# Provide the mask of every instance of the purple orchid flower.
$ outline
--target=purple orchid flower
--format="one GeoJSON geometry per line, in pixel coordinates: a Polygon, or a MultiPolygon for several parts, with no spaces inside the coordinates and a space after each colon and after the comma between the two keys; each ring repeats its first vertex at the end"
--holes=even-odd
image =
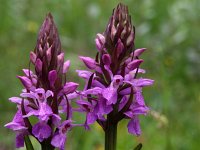
{"type": "Polygon", "coordinates": [[[128,13],[128,7],[120,3],[114,10],[107,27],[103,34],[98,33],[95,40],[98,51],[96,55],[95,59],[93,58],[82,56],[79,57],[81,60],[89,70],[77,70],[79,77],[85,79],[86,83],[84,88],[80,95],[81,100],[77,102],[79,106],[79,110],[86,113],[86,123],[89,120],[88,126],[96,120],[107,133],[111,125],[116,124],[123,119],[130,119],[128,125],[128,129],[129,133],[137,135],[141,134],[138,115],[146,115],[149,109],[145,104],[144,99],[142,93],[142,88],[148,86],[152,85],[154,81],[150,79],[144,78],[137,78],[138,73],[144,74],[145,70],[141,69],[140,66],[143,62],[143,60],[139,58],[146,49],[144,48],[134,50],[135,29],[131,22],[131,18],[128,13]]]}
{"type": "Polygon", "coordinates": [[[79,84],[72,82],[66,82],[66,74],[69,68],[70,64],[70,60],[64,61],[64,52],[61,51],[61,45],[58,33],[52,15],[48,14],[43,23],[40,29],[36,46],[33,52],[30,52],[30,61],[34,67],[35,72],[28,69],[23,69],[24,76],[18,76],[21,82],[25,89],[23,89],[19,97],[13,97],[9,99],[12,102],[17,104],[18,110],[12,122],[10,122],[4,126],[15,131],[17,135],[16,138],[16,147],[23,147],[24,143],[24,139],[25,135],[33,136],[41,143],[42,148],[49,149],[53,149],[57,147],[64,149],[65,138],[64,131],[65,127],[67,127],[67,124],[71,124],[72,115],[73,111],[71,104],[71,99],[77,98],[77,93],[75,92],[79,84]],[[38,121],[35,123],[30,122],[29,120],[31,116],[36,117],[38,121]],[[58,138],[57,133],[61,139],[60,144],[55,142],[58,138]],[[65,114],[65,119],[61,119],[61,113],[63,117],[65,114]]]}

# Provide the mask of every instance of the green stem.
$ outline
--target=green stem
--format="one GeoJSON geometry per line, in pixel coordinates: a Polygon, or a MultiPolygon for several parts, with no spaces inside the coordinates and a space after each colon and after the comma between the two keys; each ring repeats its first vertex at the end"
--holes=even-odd
{"type": "Polygon", "coordinates": [[[108,118],[107,126],[105,130],[105,150],[116,150],[116,146],[117,134],[117,123],[113,123],[109,122],[109,120],[108,118]]]}

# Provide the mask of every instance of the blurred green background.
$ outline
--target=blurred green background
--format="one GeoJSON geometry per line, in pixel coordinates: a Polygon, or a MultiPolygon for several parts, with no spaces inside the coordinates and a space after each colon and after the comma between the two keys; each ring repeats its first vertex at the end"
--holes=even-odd
{"type": "MultiPolygon", "coordinates": [[[[139,142],[143,143],[143,150],[199,150],[200,148],[200,58],[200,0],[124,0],[123,3],[128,5],[132,20],[136,28],[136,48],[145,47],[149,49],[142,57],[145,61],[142,66],[148,72],[144,76],[155,80],[154,86],[145,88],[144,93],[146,103],[151,107],[152,111],[147,117],[141,116],[141,120],[142,136],[136,137],[128,134],[126,126],[127,122],[126,119],[119,124],[118,133],[118,141],[117,146],[118,150],[132,150],[139,142]]],[[[15,134],[10,130],[4,128],[3,125],[12,120],[17,107],[8,101],[8,98],[12,96],[18,96],[22,88],[22,86],[15,75],[22,75],[21,69],[28,68],[29,56],[29,52],[34,49],[39,28],[42,23],[45,16],[48,12],[52,13],[59,31],[63,49],[66,55],[66,59],[70,59],[72,65],[68,74],[68,79],[83,84],[83,80],[78,79],[75,69],[83,69],[81,63],[78,59],[78,55],[94,56],[96,50],[94,40],[96,33],[100,33],[104,31],[113,8],[117,5],[119,1],[113,0],[47,0],[0,0],[0,101],[0,150],[10,150],[15,149],[15,134]]],[[[104,140],[104,135],[102,130],[95,123],[90,131],[85,131],[81,128],[76,128],[68,135],[67,150],[103,150],[104,140]]],[[[75,115],[75,120],[84,120],[83,116],[75,115]]],[[[38,145],[34,141],[34,145],[38,150],[38,145]]]]}

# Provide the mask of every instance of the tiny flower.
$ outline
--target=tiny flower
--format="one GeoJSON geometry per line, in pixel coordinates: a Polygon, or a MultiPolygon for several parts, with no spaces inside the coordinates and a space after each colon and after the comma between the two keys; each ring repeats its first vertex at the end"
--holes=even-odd
{"type": "Polygon", "coordinates": [[[71,120],[67,120],[65,121],[58,127],[58,131],[54,134],[52,139],[51,142],[52,145],[60,149],[60,150],[64,150],[65,144],[67,139],[66,134],[66,133],[70,131],[74,125],[73,125],[71,120]]]}

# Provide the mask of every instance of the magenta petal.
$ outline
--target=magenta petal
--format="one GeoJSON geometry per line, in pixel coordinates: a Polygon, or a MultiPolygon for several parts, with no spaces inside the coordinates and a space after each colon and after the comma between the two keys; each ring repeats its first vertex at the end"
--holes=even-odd
{"type": "Polygon", "coordinates": [[[132,81],[132,85],[135,86],[140,87],[149,86],[153,84],[154,82],[155,81],[150,79],[138,78],[140,79],[135,79],[132,81]]]}
{"type": "Polygon", "coordinates": [[[136,106],[133,105],[134,108],[131,108],[131,110],[134,116],[135,115],[146,115],[149,110],[150,109],[146,106],[138,106],[136,103],[136,106]]]}
{"type": "Polygon", "coordinates": [[[43,102],[44,103],[40,103],[38,115],[41,120],[44,121],[48,121],[50,115],[54,114],[53,113],[51,108],[47,103],[43,102]]]}
{"type": "Polygon", "coordinates": [[[98,115],[103,115],[108,114],[113,110],[112,105],[107,105],[107,100],[106,99],[102,97],[103,98],[99,99],[98,106],[98,115]]]}
{"type": "Polygon", "coordinates": [[[82,93],[87,95],[90,94],[94,94],[95,95],[103,93],[102,92],[102,88],[96,87],[95,88],[89,89],[82,92],[82,93]]]}
{"type": "Polygon", "coordinates": [[[52,91],[48,90],[47,90],[45,94],[45,98],[47,99],[49,97],[53,97],[54,95],[54,93],[52,91]]]}
{"type": "Polygon", "coordinates": [[[12,97],[8,99],[10,100],[10,101],[17,104],[21,104],[22,98],[18,97],[12,97]]]}
{"type": "Polygon", "coordinates": [[[51,134],[51,129],[47,124],[43,122],[38,122],[40,123],[35,124],[32,129],[32,132],[35,137],[37,137],[40,142],[44,141],[43,140],[48,138],[51,134]]]}
{"type": "Polygon", "coordinates": [[[18,123],[14,122],[11,122],[7,124],[6,123],[5,127],[11,129],[15,131],[24,130],[25,130],[28,128],[18,123]]]}
{"type": "Polygon", "coordinates": [[[145,48],[139,48],[141,49],[136,49],[134,52],[134,57],[138,57],[147,49],[145,48]]]}
{"type": "Polygon", "coordinates": [[[59,115],[53,114],[52,117],[52,122],[57,128],[60,124],[61,119],[59,115]]]}
{"type": "Polygon", "coordinates": [[[89,124],[93,124],[97,119],[97,117],[93,112],[89,112],[87,115],[87,122],[88,126],[89,124]]]}
{"type": "Polygon", "coordinates": [[[5,125],[5,127],[13,130],[16,131],[26,130],[27,128],[25,126],[24,120],[23,119],[21,110],[18,110],[15,115],[12,121],[12,122],[9,123],[5,125]]]}
{"type": "Polygon", "coordinates": [[[32,93],[21,93],[20,96],[24,98],[27,98],[36,99],[35,95],[32,93]]]}
{"type": "Polygon", "coordinates": [[[112,87],[109,87],[105,89],[104,88],[102,94],[105,99],[107,99],[107,103],[108,105],[115,104],[117,101],[117,89],[116,89],[112,87]]]}
{"type": "Polygon", "coordinates": [[[24,134],[20,133],[17,133],[16,138],[16,148],[24,147],[24,134]]]}
{"type": "Polygon", "coordinates": [[[125,96],[124,95],[120,102],[119,107],[119,111],[125,106],[128,101],[128,98],[125,96]]]}
{"type": "Polygon", "coordinates": [[[66,141],[67,138],[65,134],[60,134],[57,132],[53,137],[51,143],[54,147],[61,149],[59,150],[64,150],[66,141]]]}
{"type": "Polygon", "coordinates": [[[134,118],[130,120],[127,127],[128,127],[128,131],[131,135],[132,134],[139,136],[141,133],[140,125],[139,118],[138,117],[134,117],[134,118]]]}
{"type": "Polygon", "coordinates": [[[119,92],[120,95],[129,95],[131,92],[131,88],[129,87],[125,89],[124,89],[119,92]]]}
{"type": "Polygon", "coordinates": [[[128,111],[124,113],[127,117],[132,118],[133,118],[134,115],[132,111],[128,111]]]}
{"type": "Polygon", "coordinates": [[[135,102],[139,104],[140,105],[144,106],[145,105],[144,98],[142,94],[142,89],[141,88],[137,88],[137,90],[135,94],[134,93],[135,101],[135,102]]]}
{"type": "Polygon", "coordinates": [[[92,72],[84,70],[76,70],[76,72],[77,72],[79,77],[86,79],[89,79],[92,74],[92,72]]]}
{"type": "Polygon", "coordinates": [[[29,77],[32,76],[30,77],[34,76],[33,72],[31,70],[27,69],[23,69],[24,74],[28,77],[29,77]]]}

